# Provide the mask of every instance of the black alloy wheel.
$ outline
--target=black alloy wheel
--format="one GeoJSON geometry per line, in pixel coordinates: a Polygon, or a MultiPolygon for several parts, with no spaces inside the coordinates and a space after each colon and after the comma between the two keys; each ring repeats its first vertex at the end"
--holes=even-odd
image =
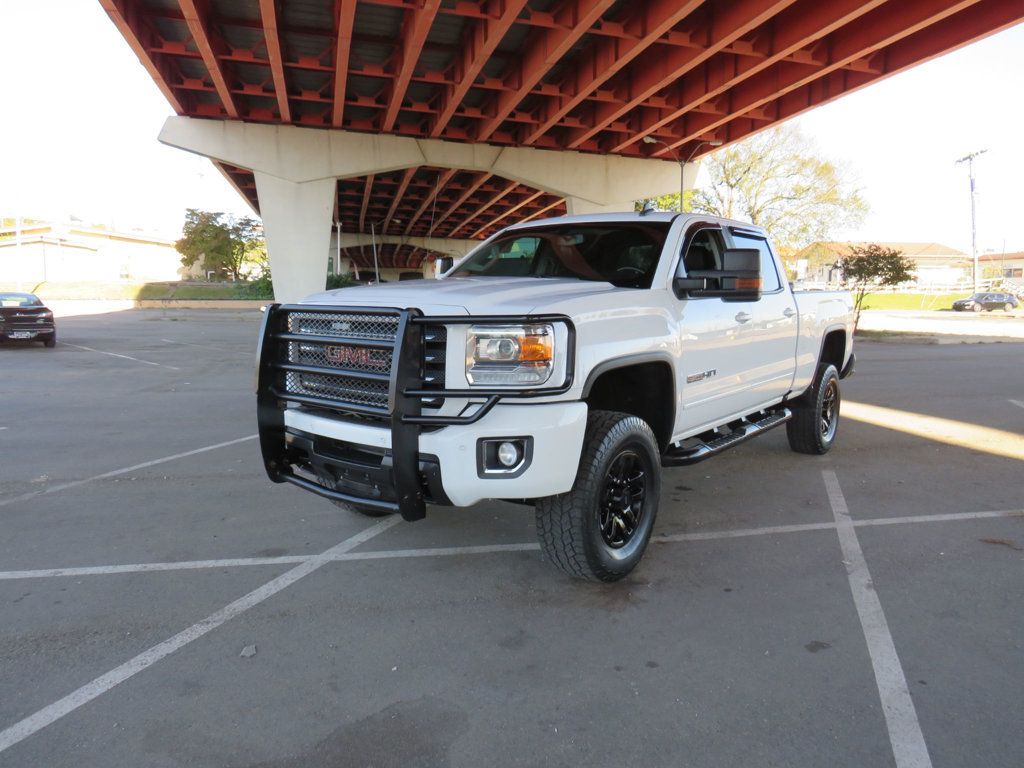
{"type": "Polygon", "coordinates": [[[834,438],[838,423],[838,406],[839,400],[838,381],[830,378],[825,385],[821,400],[819,428],[824,442],[831,443],[834,438]]]}
{"type": "Polygon", "coordinates": [[[599,510],[601,535],[605,543],[613,549],[620,549],[629,543],[642,523],[649,474],[644,468],[642,459],[634,449],[626,448],[612,461],[605,478],[599,510]]]}

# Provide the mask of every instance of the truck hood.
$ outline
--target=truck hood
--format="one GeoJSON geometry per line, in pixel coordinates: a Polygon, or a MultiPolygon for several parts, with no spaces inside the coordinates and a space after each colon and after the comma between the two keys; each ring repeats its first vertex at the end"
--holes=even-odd
{"type": "Polygon", "coordinates": [[[560,305],[575,299],[628,290],[614,287],[610,283],[563,278],[495,277],[454,277],[441,280],[419,280],[339,289],[316,294],[305,299],[302,303],[351,306],[395,307],[400,308],[417,307],[429,315],[446,314],[459,314],[482,315],[531,314],[541,309],[557,312],[560,305]]]}

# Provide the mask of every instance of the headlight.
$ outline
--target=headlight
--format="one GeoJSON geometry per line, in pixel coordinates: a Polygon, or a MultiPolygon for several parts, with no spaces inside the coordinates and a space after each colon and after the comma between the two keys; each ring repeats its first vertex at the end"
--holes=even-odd
{"type": "Polygon", "coordinates": [[[466,374],[470,384],[483,385],[541,385],[550,378],[553,369],[555,329],[549,324],[529,324],[531,325],[473,326],[468,330],[466,352],[466,374]]]}

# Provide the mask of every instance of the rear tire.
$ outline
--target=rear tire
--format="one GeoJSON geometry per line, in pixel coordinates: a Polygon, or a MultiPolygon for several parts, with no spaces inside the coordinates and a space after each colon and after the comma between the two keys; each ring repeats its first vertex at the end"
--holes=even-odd
{"type": "Polygon", "coordinates": [[[657,513],[660,494],[660,454],[657,442],[650,428],[642,419],[628,414],[598,410],[590,413],[579,467],[573,487],[569,492],[537,500],[536,506],[536,526],[542,549],[550,563],[572,576],[593,581],[614,582],[628,575],[640,561],[649,541],[657,513]]]}
{"type": "Polygon", "coordinates": [[[1013,304],[1012,304],[1008,302],[1004,304],[1004,311],[1008,312],[1012,312],[1014,308],[1013,304]]]}
{"type": "Polygon", "coordinates": [[[787,436],[791,449],[795,452],[812,455],[822,455],[828,452],[834,444],[838,428],[841,400],[839,385],[839,377],[835,366],[827,363],[818,367],[814,383],[809,391],[791,405],[793,416],[787,423],[787,436]]]}

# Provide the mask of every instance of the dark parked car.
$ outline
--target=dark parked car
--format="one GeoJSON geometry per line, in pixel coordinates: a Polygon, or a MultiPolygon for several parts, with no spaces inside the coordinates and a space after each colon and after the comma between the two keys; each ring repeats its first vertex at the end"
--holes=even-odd
{"type": "Polygon", "coordinates": [[[0,292],[0,340],[35,340],[42,341],[46,347],[53,348],[56,344],[56,331],[53,312],[45,306],[39,298],[32,294],[26,293],[0,292]]]}
{"type": "Polygon", "coordinates": [[[1018,308],[1019,302],[1011,293],[993,292],[977,293],[969,297],[953,302],[953,311],[972,311],[977,312],[1001,309],[1008,312],[1018,308]]]}

